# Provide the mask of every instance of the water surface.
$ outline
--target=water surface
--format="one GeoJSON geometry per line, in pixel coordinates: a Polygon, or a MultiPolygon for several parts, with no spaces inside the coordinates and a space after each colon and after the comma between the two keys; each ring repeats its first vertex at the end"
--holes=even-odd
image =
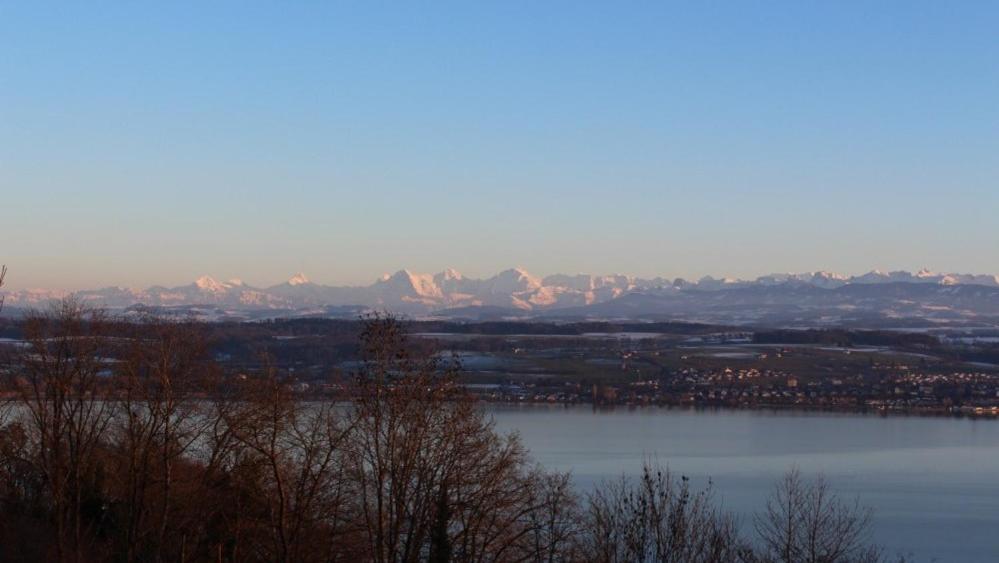
{"type": "Polygon", "coordinates": [[[823,473],[841,495],[852,500],[858,494],[862,503],[875,508],[874,539],[890,551],[914,555],[917,561],[967,562],[999,561],[999,421],[989,420],[779,411],[704,410],[653,408],[596,410],[589,406],[516,406],[492,405],[488,407],[501,431],[517,430],[535,458],[549,468],[572,471],[576,483],[584,490],[604,478],[637,473],[645,457],[655,455],[672,469],[703,485],[711,478],[720,503],[739,515],[743,526],[749,533],[752,512],[761,508],[778,477],[795,464],[806,474],[823,473]]]}

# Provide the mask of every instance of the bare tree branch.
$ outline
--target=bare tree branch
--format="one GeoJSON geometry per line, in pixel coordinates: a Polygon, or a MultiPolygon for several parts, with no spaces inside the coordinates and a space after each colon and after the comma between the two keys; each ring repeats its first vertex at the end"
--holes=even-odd
{"type": "MultiPolygon", "coordinates": [[[[7,265],[0,265],[0,289],[2,289],[7,271],[7,265]]],[[[0,294],[0,311],[2,311],[6,296],[4,294],[0,294]]]]}

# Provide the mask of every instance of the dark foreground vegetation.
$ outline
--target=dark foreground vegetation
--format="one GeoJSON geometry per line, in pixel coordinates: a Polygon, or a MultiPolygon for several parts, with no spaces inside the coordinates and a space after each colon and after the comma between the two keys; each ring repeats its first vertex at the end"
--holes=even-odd
{"type": "Polygon", "coordinates": [[[24,345],[14,348],[2,374],[6,397],[0,417],[0,561],[198,561],[505,562],[509,561],[678,562],[835,562],[884,560],[878,549],[867,544],[870,511],[835,496],[821,479],[810,481],[793,470],[776,486],[769,503],[749,522],[741,522],[717,508],[710,490],[698,490],[651,459],[641,476],[604,483],[585,495],[573,487],[569,475],[549,472],[533,463],[515,435],[500,435],[456,380],[455,366],[408,340],[402,325],[390,318],[370,318],[359,337],[360,362],[350,381],[349,402],[309,401],[293,390],[289,374],[270,366],[249,374],[227,373],[215,363],[203,333],[191,324],[153,321],[125,324],[66,301],[47,313],[31,315],[23,324],[24,345]]]}

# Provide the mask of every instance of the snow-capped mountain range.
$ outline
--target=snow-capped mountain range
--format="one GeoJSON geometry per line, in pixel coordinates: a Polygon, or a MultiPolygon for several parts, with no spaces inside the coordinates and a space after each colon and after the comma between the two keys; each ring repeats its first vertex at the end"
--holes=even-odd
{"type": "MultiPolygon", "coordinates": [[[[331,286],[314,283],[301,273],[294,275],[284,283],[265,288],[252,287],[237,279],[222,281],[204,276],[187,285],[176,287],[156,286],[141,290],[115,287],[75,292],[76,297],[92,305],[115,308],[140,304],[160,307],[210,305],[232,310],[304,310],[335,306],[355,306],[412,314],[426,314],[457,308],[491,307],[531,313],[565,310],[578,310],[614,301],[633,294],[662,298],[685,295],[701,302],[710,299],[718,301],[719,296],[704,293],[753,288],[771,288],[767,295],[800,294],[802,289],[836,290],[843,287],[880,284],[928,284],[938,286],[985,286],[999,289],[999,275],[940,274],[925,270],[914,273],[902,271],[887,272],[875,271],[855,276],[846,276],[822,271],[796,274],[773,274],[750,280],[705,277],[696,281],[659,278],[645,279],[622,275],[557,274],[539,278],[520,268],[512,268],[485,279],[468,278],[451,268],[436,274],[419,274],[404,270],[383,276],[368,286],[331,286]]],[[[66,296],[67,292],[39,290],[20,290],[6,293],[6,304],[11,307],[31,307],[66,296]]]]}

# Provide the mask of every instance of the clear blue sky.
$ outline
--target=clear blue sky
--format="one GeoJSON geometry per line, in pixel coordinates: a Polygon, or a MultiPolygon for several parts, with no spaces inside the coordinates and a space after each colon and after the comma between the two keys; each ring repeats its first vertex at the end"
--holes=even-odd
{"type": "Polygon", "coordinates": [[[269,286],[300,270],[325,283],[363,283],[390,269],[434,271],[450,266],[476,276],[519,264],[542,275],[559,271],[697,277],[703,274],[753,276],[774,271],[912,269],[999,273],[999,2],[509,2],[444,3],[32,2],[0,3],[0,261],[9,264],[11,288],[180,284],[204,273],[269,286]]]}

